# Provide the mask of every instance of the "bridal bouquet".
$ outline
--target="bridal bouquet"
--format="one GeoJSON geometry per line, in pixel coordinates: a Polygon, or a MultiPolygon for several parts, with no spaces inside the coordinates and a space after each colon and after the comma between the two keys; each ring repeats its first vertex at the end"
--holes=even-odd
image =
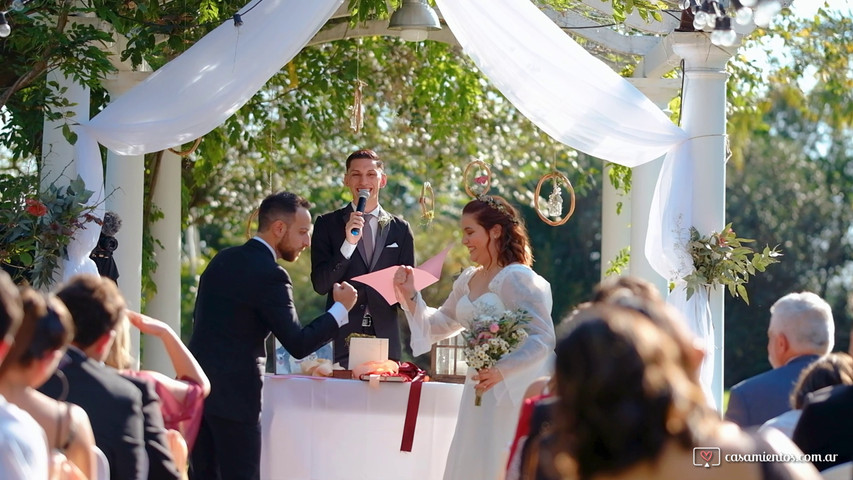
{"type": "MultiPolygon", "coordinates": [[[[530,316],[526,311],[520,309],[512,311],[508,310],[498,314],[488,313],[482,313],[475,317],[468,329],[462,332],[465,343],[464,353],[469,366],[478,370],[494,366],[502,357],[517,349],[528,335],[524,327],[530,320],[530,316]]],[[[479,392],[475,399],[475,406],[481,406],[481,397],[479,392]]]]}

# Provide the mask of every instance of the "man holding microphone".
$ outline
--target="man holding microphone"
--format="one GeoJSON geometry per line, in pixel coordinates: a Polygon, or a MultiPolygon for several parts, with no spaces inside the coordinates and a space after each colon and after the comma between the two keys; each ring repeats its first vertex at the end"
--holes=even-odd
{"type": "MultiPolygon", "coordinates": [[[[362,149],[353,153],[347,158],[344,182],[352,194],[353,202],[340,209],[320,216],[316,219],[311,253],[312,265],[311,279],[316,293],[328,295],[327,306],[333,303],[333,287],[335,283],[349,281],[354,277],[397,265],[414,265],[414,243],[412,230],[407,222],[398,216],[390,214],[379,205],[379,192],[387,183],[384,162],[373,150],[362,149]]],[[[349,323],[340,329],[334,343],[334,360],[346,368],[356,367],[348,364],[349,351],[346,338],[354,333],[389,339],[389,359],[401,360],[401,348],[397,304],[389,305],[378,292],[363,284],[354,282],[358,292],[358,301],[349,313],[349,323]]]]}

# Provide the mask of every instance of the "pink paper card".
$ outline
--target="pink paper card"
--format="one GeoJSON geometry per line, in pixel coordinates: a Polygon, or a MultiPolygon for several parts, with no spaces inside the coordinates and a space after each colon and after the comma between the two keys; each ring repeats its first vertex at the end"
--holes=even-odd
{"type": "MultiPolygon", "coordinates": [[[[353,281],[357,281],[365,284],[377,291],[386,301],[390,305],[397,303],[396,297],[394,289],[393,277],[399,266],[393,266],[381,270],[352,278],[353,281]]],[[[413,269],[415,289],[420,290],[438,281],[441,275],[441,268],[452,245],[451,244],[436,255],[413,269]]]]}

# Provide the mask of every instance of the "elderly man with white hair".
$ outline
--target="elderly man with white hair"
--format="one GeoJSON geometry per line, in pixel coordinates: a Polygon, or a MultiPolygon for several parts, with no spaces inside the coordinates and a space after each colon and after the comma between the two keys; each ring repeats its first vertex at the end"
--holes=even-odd
{"type": "Polygon", "coordinates": [[[776,301],[770,310],[771,316],[768,332],[768,358],[773,369],[744,380],[731,389],[726,418],[742,427],[759,425],[789,409],[789,396],[800,372],[820,356],[828,354],[834,346],[834,323],[831,308],[825,300],[811,292],[790,293],[776,301]]]}

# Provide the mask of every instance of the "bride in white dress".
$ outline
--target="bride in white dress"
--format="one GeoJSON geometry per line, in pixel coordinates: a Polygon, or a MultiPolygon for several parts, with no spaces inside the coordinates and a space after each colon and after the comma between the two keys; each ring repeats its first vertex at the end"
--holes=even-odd
{"type": "Polygon", "coordinates": [[[550,373],[555,342],[554,326],[551,318],[552,296],[549,283],[530,268],[532,260],[527,233],[514,208],[501,197],[479,196],[464,207],[460,223],[464,234],[462,242],[469,250],[470,259],[479,266],[466,268],[454,283],[452,292],[439,309],[429,307],[415,290],[411,267],[400,267],[394,276],[397,298],[405,311],[412,334],[411,345],[415,356],[429,351],[433,343],[452,336],[467,328],[478,313],[522,309],[528,312],[531,318],[525,328],[529,335],[519,348],[499,360],[495,367],[469,372],[461,402],[458,419],[444,474],[444,480],[490,480],[502,478],[505,470],[508,449],[513,438],[525,389],[537,378],[550,373]],[[475,389],[482,393],[482,406],[475,406],[475,389]]]}

